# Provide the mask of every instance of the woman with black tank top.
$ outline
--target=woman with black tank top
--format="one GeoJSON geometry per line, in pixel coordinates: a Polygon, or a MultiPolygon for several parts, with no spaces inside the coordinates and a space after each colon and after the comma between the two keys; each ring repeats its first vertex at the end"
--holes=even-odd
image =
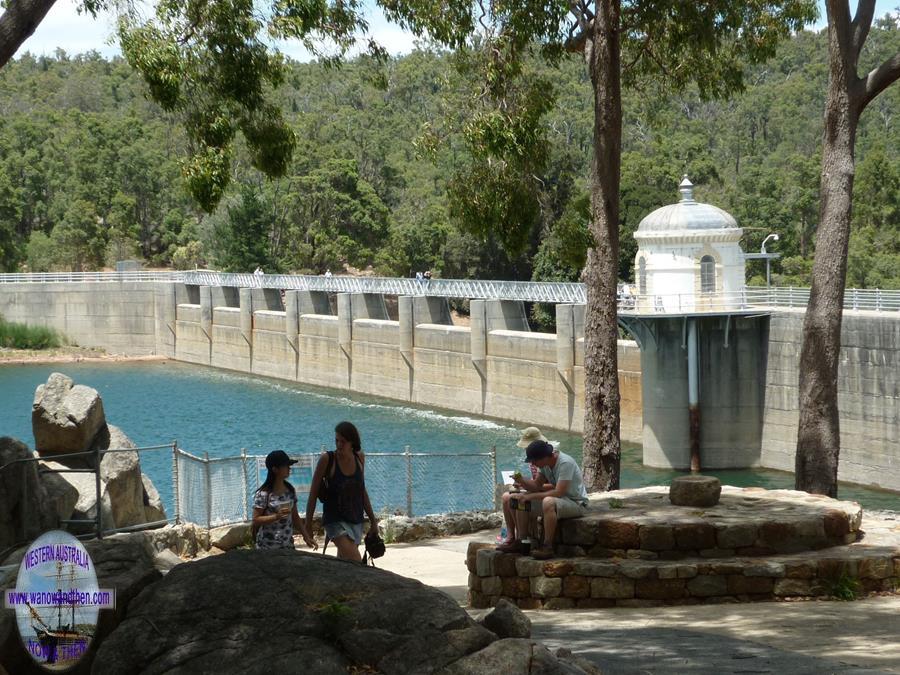
{"type": "Polygon", "coordinates": [[[319,458],[311,484],[307,507],[307,522],[311,522],[322,485],[322,478],[327,476],[327,489],[323,496],[323,523],[327,539],[335,543],[338,558],[362,562],[358,547],[363,538],[364,512],[368,517],[370,530],[377,530],[377,521],[366,490],[364,477],[365,457],[362,451],[359,433],[354,424],[344,421],[335,426],[335,451],[323,453],[319,458]]]}

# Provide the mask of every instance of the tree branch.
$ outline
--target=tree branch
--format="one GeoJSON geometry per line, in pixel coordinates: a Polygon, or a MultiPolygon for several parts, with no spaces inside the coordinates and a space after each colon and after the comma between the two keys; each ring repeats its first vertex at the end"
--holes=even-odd
{"type": "Polygon", "coordinates": [[[860,107],[860,113],[864,110],[867,105],[885,89],[900,78],[900,52],[899,52],[871,71],[865,78],[865,88],[860,107]]]}
{"type": "Polygon", "coordinates": [[[586,43],[593,32],[593,20],[585,27],[580,30],[575,34],[570,36],[564,43],[564,48],[567,52],[582,53],[586,43]]]}
{"type": "Polygon", "coordinates": [[[858,59],[865,42],[869,33],[874,15],[875,7],[875,0],[859,0],[856,15],[853,20],[850,27],[852,44],[855,58],[858,59]]]}
{"type": "Polygon", "coordinates": [[[26,39],[30,37],[51,8],[55,4],[55,0],[9,0],[6,9],[0,17],[0,67],[4,66],[13,56],[26,39]]]}

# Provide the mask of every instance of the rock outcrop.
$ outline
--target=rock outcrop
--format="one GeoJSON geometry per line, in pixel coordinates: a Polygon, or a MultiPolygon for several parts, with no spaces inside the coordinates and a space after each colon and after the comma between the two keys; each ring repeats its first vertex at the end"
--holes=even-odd
{"type": "Polygon", "coordinates": [[[51,456],[57,454],[80,452],[90,449],[96,435],[105,424],[105,418],[101,399],[96,390],[86,386],[74,384],[72,379],[60,373],[52,373],[46,384],[37,386],[32,409],[32,423],[36,449],[41,456],[51,456]]]}
{"type": "MultiPolygon", "coordinates": [[[[362,672],[402,673],[475,672],[465,667],[453,669],[462,659],[477,665],[497,637],[476,622],[446,594],[417,582],[385,571],[318,555],[289,550],[238,550],[175,567],[129,605],[126,618],[100,646],[92,667],[92,673],[199,672],[269,673],[281,669],[289,672],[301,667],[304,672],[362,672]],[[273,634],[272,616],[278,616],[277,631],[273,634]]],[[[545,673],[585,673],[582,669],[567,664],[537,645],[545,673]]],[[[532,652],[531,641],[522,641],[523,656],[532,652]]],[[[491,673],[523,671],[501,668],[491,673]]]]}
{"type": "Polygon", "coordinates": [[[517,606],[503,597],[479,622],[501,638],[529,638],[531,634],[531,620],[517,606]]]}
{"type": "MultiPolygon", "coordinates": [[[[135,445],[122,430],[106,421],[101,397],[97,391],[89,387],[74,384],[70,377],[54,372],[46,383],[37,387],[32,412],[33,429],[38,453],[44,459],[42,467],[54,469],[80,469],[94,465],[91,457],[60,457],[60,454],[92,450],[133,449],[135,445]]],[[[140,458],[137,452],[116,452],[103,455],[100,466],[101,511],[104,529],[127,527],[166,519],[165,511],[158,492],[150,479],[141,472],[140,458]]],[[[94,475],[87,473],[43,473],[41,479],[57,519],[94,519],[96,512],[97,491],[94,475]]],[[[83,532],[92,529],[92,524],[71,526],[72,531],[83,532]]]]}
{"type": "MultiPolygon", "coordinates": [[[[0,552],[20,542],[36,538],[42,531],[57,526],[59,518],[58,503],[49,501],[44,485],[41,481],[37,462],[31,461],[13,463],[0,474],[0,552]]],[[[0,437],[0,467],[18,460],[33,458],[33,454],[25,444],[10,437],[0,437]]]]}

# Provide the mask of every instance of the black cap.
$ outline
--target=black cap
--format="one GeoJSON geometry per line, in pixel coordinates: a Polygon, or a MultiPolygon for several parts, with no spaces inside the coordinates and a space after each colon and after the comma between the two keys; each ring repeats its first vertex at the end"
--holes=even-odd
{"type": "Polygon", "coordinates": [[[276,467],[289,466],[297,463],[297,460],[293,460],[282,450],[276,450],[269,453],[266,457],[265,464],[267,469],[271,469],[276,467]]]}
{"type": "Polygon", "coordinates": [[[526,447],[526,461],[532,462],[551,457],[554,450],[553,446],[549,442],[542,440],[534,440],[526,447]]]}

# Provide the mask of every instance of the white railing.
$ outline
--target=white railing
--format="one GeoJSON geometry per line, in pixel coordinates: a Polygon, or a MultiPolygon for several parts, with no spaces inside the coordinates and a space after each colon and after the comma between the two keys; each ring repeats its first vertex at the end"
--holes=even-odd
{"type": "MultiPolygon", "coordinates": [[[[0,274],[0,283],[159,282],[177,282],[194,285],[314,291],[333,293],[375,293],[389,295],[431,296],[451,298],[513,300],[532,302],[585,304],[586,300],[585,285],[580,283],[487,280],[421,279],[403,278],[267,274],[263,275],[223,273],[212,271],[131,271],[127,272],[97,272],[21,273],[0,274]]],[[[810,289],[797,287],[746,287],[738,292],[709,294],[658,294],[636,295],[619,293],[618,311],[624,314],[672,314],[761,309],[782,307],[805,308],[809,299],[810,289]]],[[[900,312],[900,290],[845,289],[844,309],[883,312],[900,312]]]]}

